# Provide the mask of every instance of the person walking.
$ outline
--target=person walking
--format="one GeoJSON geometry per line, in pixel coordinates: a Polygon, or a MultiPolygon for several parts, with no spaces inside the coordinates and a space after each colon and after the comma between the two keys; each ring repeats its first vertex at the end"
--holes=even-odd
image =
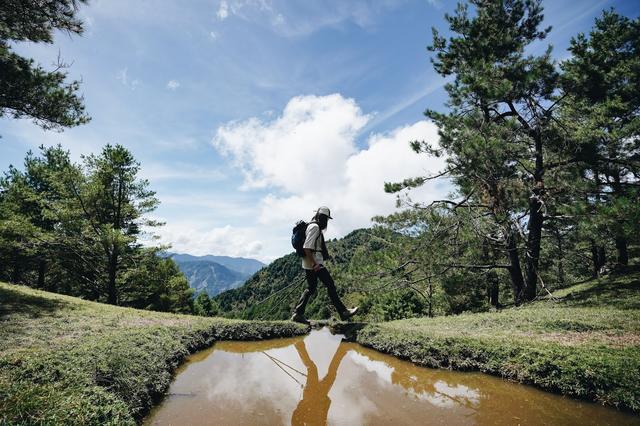
{"type": "Polygon", "coordinates": [[[305,317],[305,308],[311,296],[316,292],[318,278],[326,286],[330,300],[336,309],[341,319],[345,321],[357,313],[358,307],[347,309],[341,300],[338,294],[333,280],[324,263],[329,257],[324,238],[323,232],[327,228],[329,219],[332,219],[329,207],[323,206],[317,210],[313,219],[307,226],[305,234],[305,240],[303,245],[304,255],[302,259],[302,267],[305,271],[307,284],[308,285],[302,294],[291,318],[292,321],[309,324],[305,317]]]}

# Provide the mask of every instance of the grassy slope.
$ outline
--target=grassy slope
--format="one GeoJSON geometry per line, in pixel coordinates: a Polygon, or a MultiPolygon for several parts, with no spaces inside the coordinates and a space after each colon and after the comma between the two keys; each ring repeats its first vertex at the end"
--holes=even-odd
{"type": "Polygon", "coordinates": [[[207,346],[217,340],[254,339],[288,336],[305,333],[307,328],[288,322],[249,322],[168,314],[123,308],[85,301],[76,298],[0,283],[0,424],[135,424],[169,386],[172,371],[188,353],[207,346]]]}
{"type": "Polygon", "coordinates": [[[482,371],[564,394],[640,412],[640,273],[636,273],[583,283],[556,292],[557,301],[544,300],[519,308],[505,309],[498,312],[443,317],[414,319],[367,325],[357,333],[356,340],[363,345],[427,366],[482,371]]]}

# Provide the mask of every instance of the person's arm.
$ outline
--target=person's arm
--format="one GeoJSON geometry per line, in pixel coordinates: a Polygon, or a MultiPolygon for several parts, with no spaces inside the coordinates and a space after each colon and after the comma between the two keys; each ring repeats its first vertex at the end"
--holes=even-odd
{"type": "Polygon", "coordinates": [[[304,248],[305,256],[309,261],[311,264],[313,268],[313,270],[317,272],[320,268],[320,265],[315,261],[314,254],[312,250],[307,248],[304,248]]]}
{"type": "Polygon", "coordinates": [[[314,252],[317,247],[317,241],[320,236],[321,231],[318,225],[312,222],[307,228],[305,241],[303,245],[303,249],[307,260],[312,266],[313,270],[317,272],[320,268],[315,259],[314,252]]]}

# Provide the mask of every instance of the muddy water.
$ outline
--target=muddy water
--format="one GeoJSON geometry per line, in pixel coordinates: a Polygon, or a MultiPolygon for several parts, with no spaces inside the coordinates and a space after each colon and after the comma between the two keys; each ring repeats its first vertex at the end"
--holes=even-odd
{"type": "Polygon", "coordinates": [[[167,396],[145,421],[145,425],[304,425],[420,425],[431,424],[454,425],[570,425],[615,425],[640,424],[640,418],[588,403],[569,399],[479,373],[465,373],[422,368],[352,343],[341,342],[341,336],[331,334],[328,329],[321,329],[305,337],[256,342],[223,342],[194,355],[180,368],[167,396]]]}

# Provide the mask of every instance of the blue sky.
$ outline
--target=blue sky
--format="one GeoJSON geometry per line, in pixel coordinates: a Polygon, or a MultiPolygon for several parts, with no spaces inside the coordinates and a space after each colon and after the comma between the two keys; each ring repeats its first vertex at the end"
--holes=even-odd
{"type": "MultiPolygon", "coordinates": [[[[168,222],[157,233],[178,252],[254,257],[267,262],[289,252],[290,228],[297,218],[309,218],[318,205],[332,206],[334,217],[327,234],[335,238],[368,224],[372,215],[394,212],[395,197],[382,191],[382,182],[434,171],[441,167],[441,160],[420,158],[408,150],[408,140],[420,138],[437,141],[436,129],[421,114],[427,108],[442,109],[445,98],[442,79],[433,72],[426,47],[430,43],[432,26],[445,30],[444,13],[453,11],[455,2],[432,0],[329,1],[225,0],[152,1],[94,0],[79,10],[87,31],[80,38],[58,33],[54,45],[18,44],[16,50],[48,67],[58,55],[71,64],[70,78],[81,78],[87,110],[93,119],[89,124],[60,133],[43,131],[28,120],[0,119],[0,171],[21,163],[27,150],[61,142],[77,160],[80,155],[98,151],[106,143],[119,143],[130,149],[142,164],[142,174],[149,179],[162,204],[153,215],[168,222]]],[[[570,38],[578,32],[587,32],[602,9],[611,7],[630,17],[639,16],[640,8],[638,1],[593,0],[571,1],[545,1],[545,24],[555,27],[548,39],[557,58],[564,58],[570,38]]],[[[444,195],[450,189],[444,181],[419,190],[413,197],[425,201],[444,195]]],[[[547,43],[537,43],[531,51],[543,51],[547,43]]]]}

